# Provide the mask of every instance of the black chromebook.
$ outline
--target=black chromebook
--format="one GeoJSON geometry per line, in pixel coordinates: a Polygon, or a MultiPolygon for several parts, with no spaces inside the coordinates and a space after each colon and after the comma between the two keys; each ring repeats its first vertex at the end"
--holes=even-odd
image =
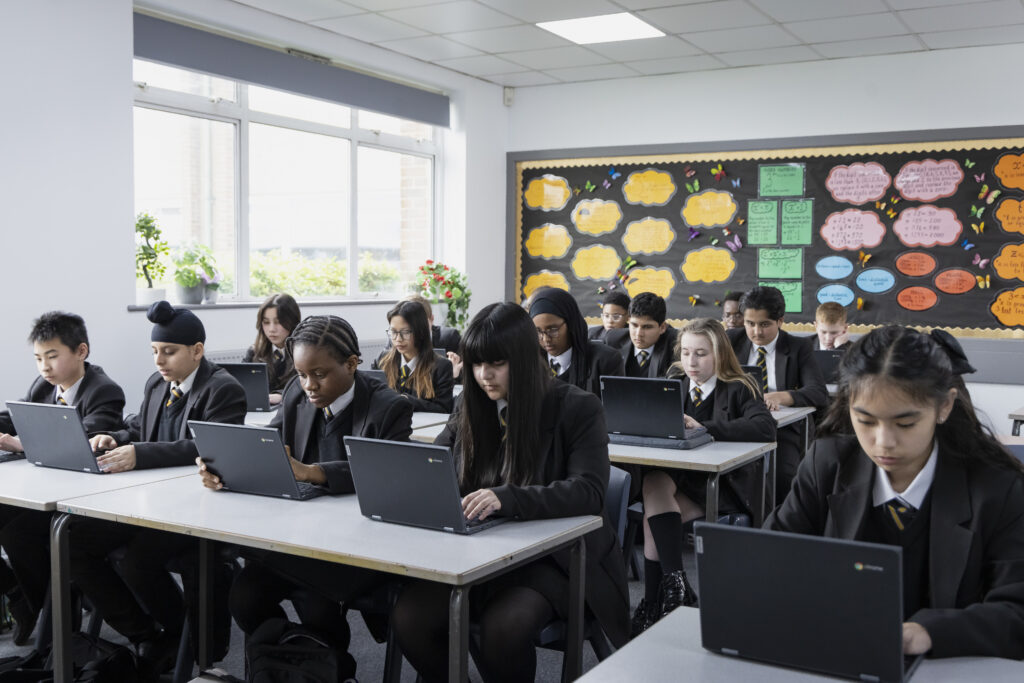
{"type": "Polygon", "coordinates": [[[271,410],[269,402],[269,381],[267,371],[267,366],[263,363],[223,363],[219,365],[235,378],[242,386],[245,393],[248,412],[266,412],[271,410]]]}
{"type": "Polygon", "coordinates": [[[684,425],[683,409],[685,397],[680,379],[641,378],[601,376],[601,397],[604,408],[610,443],[616,444],[678,449],[690,449],[711,442],[712,438],[703,427],[687,430],[684,425]]]}
{"type": "Polygon", "coordinates": [[[96,454],[92,451],[83,423],[75,408],[71,406],[13,401],[7,401],[7,406],[21,441],[27,459],[35,465],[98,474],[106,473],[97,465],[96,454]]]}

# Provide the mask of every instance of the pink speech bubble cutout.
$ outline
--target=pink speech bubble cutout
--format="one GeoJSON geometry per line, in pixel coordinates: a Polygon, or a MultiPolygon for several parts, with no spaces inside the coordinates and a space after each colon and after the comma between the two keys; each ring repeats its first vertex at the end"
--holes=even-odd
{"type": "Polygon", "coordinates": [[[949,159],[938,161],[931,159],[908,162],[899,171],[893,184],[905,199],[929,202],[939,198],[949,197],[955,194],[960,183],[964,178],[963,170],[956,161],[949,159]]]}
{"type": "Polygon", "coordinates": [[[890,175],[882,165],[876,162],[865,163],[858,162],[848,165],[837,165],[831,169],[824,184],[836,201],[859,205],[880,199],[884,196],[892,180],[890,175]]]}
{"type": "Polygon", "coordinates": [[[875,213],[853,209],[848,209],[841,212],[832,213],[826,218],[825,223],[821,229],[821,236],[832,250],[857,250],[863,248],[870,248],[878,246],[884,237],[886,228],[875,213]]]}
{"type": "Polygon", "coordinates": [[[901,212],[898,219],[894,222],[893,231],[901,242],[908,247],[931,247],[937,245],[950,245],[955,244],[964,227],[952,209],[924,205],[922,206],[909,208],[901,212]]]}

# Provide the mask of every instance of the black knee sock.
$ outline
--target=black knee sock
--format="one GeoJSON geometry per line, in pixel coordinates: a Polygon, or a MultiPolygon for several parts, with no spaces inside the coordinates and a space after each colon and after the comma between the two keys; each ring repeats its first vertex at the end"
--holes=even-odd
{"type": "Polygon", "coordinates": [[[682,556],[683,546],[683,529],[680,512],[668,512],[649,517],[647,521],[656,547],[659,555],[661,567],[664,573],[683,570],[682,556]]]}
{"type": "Polygon", "coordinates": [[[645,558],[644,563],[645,601],[648,606],[657,604],[658,600],[658,593],[663,574],[660,562],[656,560],[652,560],[645,558]]]}

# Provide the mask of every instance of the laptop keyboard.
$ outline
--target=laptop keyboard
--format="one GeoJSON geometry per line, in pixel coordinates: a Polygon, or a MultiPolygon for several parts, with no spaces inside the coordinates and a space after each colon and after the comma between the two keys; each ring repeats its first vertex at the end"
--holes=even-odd
{"type": "Polygon", "coordinates": [[[24,452],[13,452],[4,450],[0,450],[0,463],[13,461],[17,460],[21,460],[25,458],[24,452]]]}

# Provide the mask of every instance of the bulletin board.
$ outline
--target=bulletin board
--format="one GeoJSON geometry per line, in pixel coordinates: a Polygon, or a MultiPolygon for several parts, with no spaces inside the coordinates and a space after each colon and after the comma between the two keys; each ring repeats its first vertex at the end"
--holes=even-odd
{"type": "Polygon", "coordinates": [[[523,299],[540,286],[556,286],[573,293],[587,317],[599,316],[600,302],[609,290],[620,289],[632,296],[649,290],[666,298],[670,320],[719,316],[723,295],[762,284],[778,287],[786,298],[786,321],[808,330],[818,303],[834,300],[845,307],[856,332],[887,323],[944,328],[961,336],[1024,338],[1024,137],[1012,138],[693,153],[631,155],[515,161],[515,292],[523,299]]]}

